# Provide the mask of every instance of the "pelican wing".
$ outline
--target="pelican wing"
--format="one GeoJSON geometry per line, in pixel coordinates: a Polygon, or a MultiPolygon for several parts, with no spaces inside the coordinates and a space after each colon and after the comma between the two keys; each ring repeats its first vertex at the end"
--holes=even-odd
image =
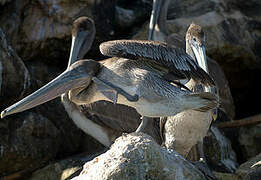
{"type": "Polygon", "coordinates": [[[186,78],[193,78],[195,81],[203,83],[203,84],[213,86],[214,82],[212,78],[201,68],[197,64],[183,49],[179,48],[174,48],[169,46],[165,43],[155,41],[139,40],[115,40],[113,41],[109,41],[105,42],[100,45],[100,50],[103,55],[127,58],[135,60],[143,59],[152,61],[165,67],[169,69],[171,74],[181,79],[186,78]]]}
{"type": "Polygon", "coordinates": [[[137,94],[136,94],[133,96],[129,94],[122,89],[110,83],[111,82],[104,81],[96,77],[93,77],[92,79],[96,84],[99,91],[105,96],[109,99],[115,104],[117,103],[118,96],[118,92],[119,93],[125,97],[128,101],[134,102],[138,101],[139,98],[137,94]]]}

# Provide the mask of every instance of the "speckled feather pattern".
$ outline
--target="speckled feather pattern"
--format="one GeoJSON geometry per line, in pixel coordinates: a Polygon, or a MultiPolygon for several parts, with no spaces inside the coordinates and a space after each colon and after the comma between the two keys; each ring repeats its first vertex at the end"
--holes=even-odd
{"type": "Polygon", "coordinates": [[[174,48],[169,46],[165,43],[152,41],[138,40],[115,40],[113,41],[109,41],[105,42],[100,45],[100,50],[102,54],[109,56],[121,57],[136,60],[150,60],[150,61],[167,68],[173,73],[180,77],[180,72],[188,79],[192,78],[198,82],[200,82],[206,85],[215,85],[212,79],[204,70],[199,67],[196,63],[184,50],[180,48],[174,48]]]}

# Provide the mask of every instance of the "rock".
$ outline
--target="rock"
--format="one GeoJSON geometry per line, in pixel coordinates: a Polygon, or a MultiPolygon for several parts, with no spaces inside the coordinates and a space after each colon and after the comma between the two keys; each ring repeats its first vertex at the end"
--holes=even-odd
{"type": "Polygon", "coordinates": [[[52,101],[33,110],[27,111],[13,116],[7,117],[0,121],[0,145],[1,149],[0,168],[0,176],[7,175],[19,171],[31,172],[44,165],[48,162],[57,158],[60,159],[77,152],[87,151],[91,154],[103,151],[104,147],[92,138],[85,134],[79,129],[73,123],[66,114],[65,110],[54,113],[57,109],[61,109],[64,107],[56,101],[52,101]]]}
{"type": "Polygon", "coordinates": [[[57,142],[57,138],[59,138],[59,132],[55,125],[46,118],[41,115],[31,112],[24,113],[26,114],[15,116],[17,117],[6,118],[5,121],[1,120],[1,132],[0,145],[1,149],[0,168],[0,176],[7,175],[14,172],[25,169],[32,169],[40,167],[48,161],[48,160],[53,159],[58,151],[59,145],[57,142]]]}
{"type": "Polygon", "coordinates": [[[124,28],[129,27],[134,23],[136,18],[134,12],[134,11],[126,9],[120,7],[116,7],[116,18],[118,19],[116,19],[119,24],[119,26],[123,26],[124,28]]]}
{"type": "Polygon", "coordinates": [[[142,0],[134,1],[128,1],[120,0],[118,1],[117,2],[115,12],[115,21],[117,26],[120,30],[121,31],[125,32],[125,36],[126,35],[126,31],[129,31],[134,27],[139,25],[149,18],[151,14],[152,6],[152,2],[148,1],[140,1],[142,0]]]}
{"type": "Polygon", "coordinates": [[[243,157],[244,155],[243,159],[248,159],[252,157],[254,157],[259,153],[261,152],[261,143],[260,145],[261,137],[261,125],[259,122],[259,124],[248,126],[246,126],[240,127],[239,132],[239,138],[238,136],[240,146],[242,151],[243,157]]]}
{"type": "Polygon", "coordinates": [[[259,180],[261,176],[261,154],[258,154],[258,155],[252,158],[246,162],[240,165],[241,166],[237,169],[236,174],[238,177],[238,179],[247,180],[259,180]]]}
{"type": "Polygon", "coordinates": [[[0,98],[1,100],[0,109],[2,109],[6,107],[12,103],[17,99],[21,99],[26,93],[29,89],[31,83],[30,78],[28,71],[23,62],[9,44],[4,33],[0,27],[0,98]]]}
{"type": "Polygon", "coordinates": [[[228,173],[214,172],[214,173],[218,180],[238,180],[237,176],[233,174],[228,173]]]}
{"type": "Polygon", "coordinates": [[[1,4],[2,6],[11,1],[12,0],[1,0],[0,2],[0,6],[1,4]]]}
{"type": "Polygon", "coordinates": [[[216,171],[223,172],[234,173],[238,166],[236,154],[232,148],[230,140],[224,136],[223,132],[216,127],[215,128],[212,124],[211,129],[211,130],[208,134],[204,139],[204,154],[206,158],[207,162],[207,163],[211,168],[212,169],[216,171]]]}
{"type": "Polygon", "coordinates": [[[63,57],[66,56],[66,61],[69,54],[71,35],[71,27],[73,20],[80,16],[87,16],[93,18],[96,25],[97,35],[94,47],[96,47],[98,43],[112,37],[110,34],[113,30],[112,24],[114,16],[114,9],[115,5],[113,0],[107,1],[102,0],[98,1],[88,0],[75,2],[71,0],[61,0],[53,1],[49,0],[45,1],[38,0],[32,2],[28,0],[24,1],[13,1],[6,6],[1,13],[2,15],[0,19],[2,29],[5,31],[12,44],[19,54],[24,60],[33,59],[47,61],[50,63],[60,63],[63,57]]]}
{"type": "Polygon", "coordinates": [[[87,179],[147,179],[205,179],[204,175],[194,166],[173,151],[168,151],[162,148],[157,144],[153,140],[150,136],[140,133],[141,134],[131,133],[133,134],[124,135],[118,138],[115,142],[107,152],[97,157],[91,161],[85,164],[83,170],[79,176],[74,178],[74,180],[87,179]]]}
{"type": "Polygon", "coordinates": [[[75,156],[50,164],[47,166],[34,172],[30,178],[30,180],[47,180],[45,179],[52,180],[56,180],[58,179],[63,180],[70,179],[76,176],[78,176],[85,162],[92,160],[96,155],[90,155],[86,153],[82,153],[84,154],[76,155],[75,156]]]}

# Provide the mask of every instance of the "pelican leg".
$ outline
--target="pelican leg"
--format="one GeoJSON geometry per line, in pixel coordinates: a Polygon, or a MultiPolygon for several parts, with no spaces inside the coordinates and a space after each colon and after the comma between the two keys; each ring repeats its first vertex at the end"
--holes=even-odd
{"type": "Polygon", "coordinates": [[[133,96],[128,93],[122,89],[114,85],[109,82],[98,79],[100,78],[94,77],[92,79],[96,84],[100,92],[104,94],[104,95],[115,103],[117,102],[117,95],[118,93],[122,95],[129,101],[134,102],[138,101],[139,98],[137,94],[136,94],[133,96]]]}
{"type": "Polygon", "coordinates": [[[145,127],[147,126],[148,122],[150,119],[148,117],[144,116],[141,117],[141,122],[136,131],[135,130],[136,133],[143,132],[144,132],[145,127]]]}

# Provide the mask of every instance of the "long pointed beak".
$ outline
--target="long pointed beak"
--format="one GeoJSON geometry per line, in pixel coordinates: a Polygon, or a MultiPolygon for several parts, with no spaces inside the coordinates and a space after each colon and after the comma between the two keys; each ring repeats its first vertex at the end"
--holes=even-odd
{"type": "MultiPolygon", "coordinates": [[[[205,72],[209,73],[208,64],[207,65],[206,49],[204,45],[200,46],[193,46],[192,44],[192,48],[194,55],[195,53],[196,60],[198,64],[205,72]]],[[[207,92],[211,92],[213,91],[211,87],[205,87],[205,89],[207,92]]]]}
{"type": "Polygon", "coordinates": [[[155,31],[155,27],[158,20],[159,15],[161,6],[162,4],[162,0],[153,0],[153,7],[151,16],[150,20],[149,29],[149,35],[148,40],[154,40],[153,37],[153,35],[155,31]]]}
{"type": "MultiPolygon", "coordinates": [[[[204,45],[200,46],[192,46],[193,51],[196,57],[196,59],[198,63],[198,64],[202,69],[208,73],[209,73],[208,65],[207,62],[206,49],[204,45]]],[[[217,118],[217,110],[218,112],[217,108],[214,108],[212,112],[213,112],[212,116],[215,121],[217,118]]],[[[215,90],[213,88],[209,87],[204,87],[205,91],[208,92],[215,93],[215,90]]]]}
{"type": "Polygon", "coordinates": [[[206,49],[204,45],[200,46],[192,46],[193,51],[196,57],[197,62],[200,67],[206,72],[209,73],[206,54],[206,49]]]}
{"type": "Polygon", "coordinates": [[[72,36],[72,42],[71,47],[69,60],[67,68],[69,68],[72,64],[78,60],[82,59],[84,56],[89,50],[90,49],[95,36],[95,32],[91,33],[86,31],[80,31],[82,32],[78,32],[76,36],[72,36]]]}
{"type": "Polygon", "coordinates": [[[78,88],[79,87],[88,86],[91,81],[91,76],[86,73],[78,72],[74,70],[67,69],[67,70],[50,82],[35,92],[16,103],[2,111],[1,114],[1,118],[2,118],[8,115],[16,113],[21,112],[39,105],[51,100],[72,89],[78,88]]]}

